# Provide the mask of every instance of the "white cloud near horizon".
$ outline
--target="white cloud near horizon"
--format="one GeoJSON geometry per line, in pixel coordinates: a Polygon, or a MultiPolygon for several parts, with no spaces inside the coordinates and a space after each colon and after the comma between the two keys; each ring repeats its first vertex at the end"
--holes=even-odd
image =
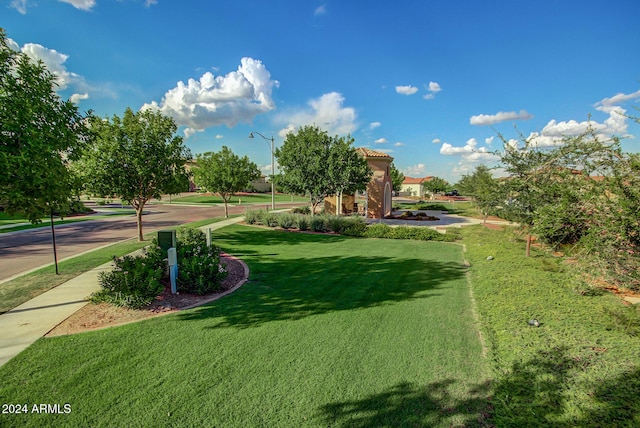
{"type": "Polygon", "coordinates": [[[406,176],[413,177],[420,177],[424,176],[426,165],[423,163],[419,163],[416,165],[411,166],[401,169],[402,173],[406,176]]]}
{"type": "Polygon", "coordinates": [[[440,149],[440,154],[445,155],[461,155],[463,161],[468,162],[492,161],[497,159],[496,155],[488,150],[487,147],[478,147],[478,141],[474,138],[468,139],[465,145],[461,147],[456,147],[448,143],[443,143],[440,149]]]}
{"type": "Polygon", "coordinates": [[[418,90],[418,88],[410,85],[402,86],[403,85],[399,86],[396,86],[395,89],[398,94],[407,95],[411,95],[415,94],[418,90]]]}
{"type": "Polygon", "coordinates": [[[353,133],[357,128],[356,120],[357,116],[354,108],[344,106],[345,99],[342,94],[335,92],[331,92],[309,101],[306,108],[302,108],[296,107],[280,114],[275,118],[275,122],[285,126],[277,134],[284,138],[289,132],[295,132],[297,128],[308,125],[315,125],[331,134],[345,135],[353,133]]]}
{"type": "Polygon", "coordinates": [[[196,132],[200,132],[210,127],[224,125],[231,128],[240,123],[250,123],[257,115],[268,112],[276,108],[275,103],[272,98],[272,88],[278,86],[279,82],[271,79],[270,73],[261,61],[247,57],[243,57],[237,71],[230,72],[223,76],[215,76],[210,72],[205,73],[197,80],[190,78],[186,84],[180,80],[175,87],[167,91],[160,102],[153,101],[142,106],[140,110],[150,108],[159,110],[164,114],[173,118],[178,126],[185,126],[185,136],[189,136],[196,132]]]}
{"type": "Polygon", "coordinates": [[[525,110],[521,110],[518,112],[513,111],[509,112],[499,112],[493,115],[487,115],[483,114],[472,116],[470,119],[470,125],[478,125],[482,126],[486,125],[490,125],[506,121],[517,120],[528,120],[533,118],[533,116],[525,110]]]}

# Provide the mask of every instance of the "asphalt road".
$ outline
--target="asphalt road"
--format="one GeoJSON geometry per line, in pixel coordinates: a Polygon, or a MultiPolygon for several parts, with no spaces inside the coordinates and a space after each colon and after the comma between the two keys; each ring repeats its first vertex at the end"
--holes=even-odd
{"type": "MultiPolygon", "coordinates": [[[[137,237],[136,221],[134,215],[127,215],[60,225],[55,227],[57,252],[59,261],[77,254],[116,242],[137,237]]],[[[30,270],[53,262],[51,231],[49,227],[0,234],[0,281],[30,270]]],[[[146,206],[143,218],[143,232],[145,233],[193,221],[224,216],[224,206],[210,206],[206,207],[163,204],[151,204],[146,206]]],[[[229,214],[244,213],[246,206],[229,206],[229,214]]],[[[278,205],[278,208],[284,208],[288,205],[278,205]]]]}

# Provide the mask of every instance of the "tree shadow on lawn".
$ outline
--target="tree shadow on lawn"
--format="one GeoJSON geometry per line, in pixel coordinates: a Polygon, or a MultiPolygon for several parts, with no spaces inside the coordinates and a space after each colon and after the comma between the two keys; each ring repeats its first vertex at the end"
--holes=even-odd
{"type": "Polygon", "coordinates": [[[536,357],[514,363],[501,379],[469,386],[461,385],[459,380],[449,379],[424,385],[401,383],[380,393],[373,394],[361,400],[341,401],[323,405],[317,411],[326,426],[361,427],[406,426],[427,427],[433,426],[524,427],[564,428],[575,427],[640,427],[640,369],[636,367],[617,375],[609,377],[601,374],[589,376],[580,376],[590,370],[591,365],[597,365],[600,351],[595,348],[585,347],[570,349],[566,347],[558,347],[539,352],[536,357]]]}
{"type": "Polygon", "coordinates": [[[439,296],[436,290],[456,286],[450,282],[461,279],[465,276],[465,268],[461,265],[421,259],[351,256],[340,256],[287,259],[257,255],[247,259],[250,265],[250,281],[233,294],[216,303],[178,314],[182,320],[194,320],[215,319],[216,323],[206,328],[238,327],[242,328],[255,327],[267,322],[282,320],[294,320],[309,316],[337,311],[367,308],[409,300],[439,296]]]}
{"type": "Polygon", "coordinates": [[[602,372],[588,376],[592,366],[597,366],[604,350],[596,347],[583,347],[571,349],[567,346],[561,346],[539,352],[537,356],[528,360],[515,362],[505,376],[494,383],[495,422],[497,426],[558,427],[593,427],[640,426],[640,402],[636,399],[640,393],[640,370],[636,368],[626,373],[605,379],[602,372]]]}
{"type": "Polygon", "coordinates": [[[423,385],[405,382],[396,385],[384,391],[359,400],[330,403],[319,408],[319,415],[326,426],[333,426],[361,428],[378,427],[391,427],[474,426],[491,426],[491,403],[487,400],[490,390],[490,383],[486,382],[463,392],[452,390],[460,389],[459,380],[448,379],[423,385]],[[463,394],[465,398],[456,398],[463,394]]]}

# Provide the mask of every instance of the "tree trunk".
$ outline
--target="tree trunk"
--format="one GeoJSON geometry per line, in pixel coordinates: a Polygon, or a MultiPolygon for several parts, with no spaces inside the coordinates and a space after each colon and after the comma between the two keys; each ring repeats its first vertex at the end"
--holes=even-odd
{"type": "Polygon", "coordinates": [[[228,218],[229,214],[228,216],[228,201],[225,199],[223,199],[224,203],[225,217],[226,218],[228,218]]]}
{"type": "Polygon", "coordinates": [[[531,234],[527,234],[526,249],[526,257],[528,257],[530,256],[531,242],[531,238],[532,238],[531,234]]]}
{"type": "Polygon", "coordinates": [[[143,233],[142,220],[142,215],[144,206],[144,202],[135,203],[137,225],[138,239],[140,242],[144,241],[143,233]]]}

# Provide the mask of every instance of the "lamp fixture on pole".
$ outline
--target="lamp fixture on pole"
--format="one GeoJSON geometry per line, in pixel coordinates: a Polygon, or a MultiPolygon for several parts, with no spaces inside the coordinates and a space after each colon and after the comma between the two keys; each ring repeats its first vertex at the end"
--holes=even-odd
{"type": "Polygon", "coordinates": [[[271,192],[272,198],[271,206],[272,210],[275,210],[275,196],[274,183],[275,177],[274,154],[274,137],[269,138],[265,136],[258,132],[253,131],[249,133],[249,138],[254,138],[254,133],[260,136],[266,141],[270,141],[271,161],[271,168],[272,166],[271,173],[272,171],[271,180],[271,192]]]}

